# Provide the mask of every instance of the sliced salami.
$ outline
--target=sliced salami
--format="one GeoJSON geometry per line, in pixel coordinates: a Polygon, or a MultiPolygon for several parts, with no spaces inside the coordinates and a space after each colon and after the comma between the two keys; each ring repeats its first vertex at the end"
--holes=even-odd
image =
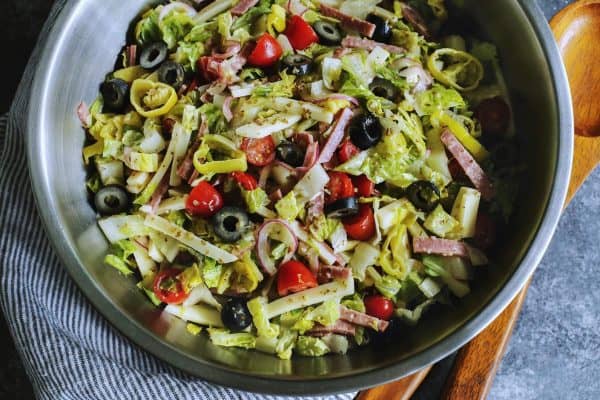
{"type": "Polygon", "coordinates": [[[466,258],[469,257],[469,253],[466,247],[462,242],[455,240],[444,239],[432,237],[413,237],[413,252],[418,253],[433,254],[445,256],[457,256],[466,258]]]}
{"type": "Polygon", "coordinates": [[[339,20],[343,27],[347,29],[356,31],[365,36],[371,38],[375,32],[376,26],[373,24],[364,20],[345,14],[334,8],[320,3],[320,10],[323,15],[339,20]]]}
{"type": "Polygon", "coordinates": [[[379,332],[382,332],[386,330],[389,324],[388,322],[358,311],[352,310],[344,306],[340,306],[340,317],[341,319],[356,325],[367,327],[375,330],[379,332]]]}
{"type": "Polygon", "coordinates": [[[258,0],[240,0],[230,11],[232,15],[236,16],[240,16],[244,14],[251,8],[258,3],[258,0]]]}
{"type": "Polygon", "coordinates": [[[402,47],[386,44],[374,41],[369,39],[356,37],[357,36],[347,36],[343,39],[341,44],[343,48],[353,48],[364,49],[370,51],[378,47],[382,48],[390,53],[397,54],[405,54],[406,50],[402,47]]]}
{"type": "Polygon", "coordinates": [[[319,337],[324,336],[330,334],[350,335],[352,336],[356,334],[356,329],[354,325],[339,318],[333,325],[325,326],[320,324],[316,324],[314,328],[308,331],[308,335],[313,336],[319,337]]]}
{"type": "Polygon", "coordinates": [[[495,191],[490,180],[481,167],[455,136],[447,129],[441,134],[441,139],[447,149],[454,157],[456,161],[475,187],[476,189],[480,191],[482,198],[489,201],[494,197],[495,191]]]}

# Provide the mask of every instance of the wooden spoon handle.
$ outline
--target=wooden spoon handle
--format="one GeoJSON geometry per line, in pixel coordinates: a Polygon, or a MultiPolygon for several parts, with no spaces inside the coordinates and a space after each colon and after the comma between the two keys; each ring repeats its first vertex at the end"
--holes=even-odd
{"type": "Polygon", "coordinates": [[[357,396],[356,400],[409,400],[419,386],[433,367],[429,366],[411,375],[399,380],[383,385],[378,386],[364,391],[357,396]]]}

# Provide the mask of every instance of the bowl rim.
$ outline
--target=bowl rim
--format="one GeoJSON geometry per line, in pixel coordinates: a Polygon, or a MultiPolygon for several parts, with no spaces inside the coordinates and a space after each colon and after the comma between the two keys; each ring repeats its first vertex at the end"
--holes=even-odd
{"type": "Polygon", "coordinates": [[[39,155],[36,138],[44,127],[45,113],[43,106],[49,95],[49,79],[57,53],[69,31],[69,26],[75,22],[79,11],[86,0],[69,0],[59,14],[44,44],[40,60],[45,60],[37,65],[31,92],[37,95],[30,98],[29,109],[39,112],[28,112],[27,127],[27,146],[28,164],[36,201],[47,235],[69,274],[87,298],[106,319],[131,341],[165,362],[195,376],[217,384],[243,390],[268,394],[297,395],[320,395],[355,391],[389,382],[410,374],[451,354],[474,337],[498,316],[522,288],[539,263],[549,244],[556,228],[567,193],[573,154],[573,113],[567,76],[554,38],[543,14],[535,3],[527,0],[519,0],[519,4],[535,32],[543,50],[552,80],[552,87],[557,111],[559,136],[557,150],[557,160],[551,192],[539,227],[519,266],[494,297],[490,299],[480,312],[436,344],[397,363],[365,372],[360,372],[343,377],[329,378],[325,377],[297,380],[258,377],[199,363],[184,352],[161,339],[138,322],[129,318],[109,297],[87,271],[77,260],[75,250],[63,238],[65,234],[56,215],[48,178],[44,171],[45,157],[39,155]],[[285,385],[273,385],[274,382],[285,382],[285,385]]]}

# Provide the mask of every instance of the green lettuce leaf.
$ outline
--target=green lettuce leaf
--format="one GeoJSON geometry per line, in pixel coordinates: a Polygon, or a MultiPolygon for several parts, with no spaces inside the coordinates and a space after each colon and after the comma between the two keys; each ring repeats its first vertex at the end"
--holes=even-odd
{"type": "Polygon", "coordinates": [[[327,345],[321,339],[313,337],[307,336],[299,336],[296,343],[296,349],[299,354],[305,356],[310,356],[317,357],[322,356],[328,353],[329,349],[327,345]]]}
{"type": "Polygon", "coordinates": [[[141,20],[137,24],[135,30],[135,34],[136,40],[139,44],[143,46],[161,40],[161,31],[158,24],[158,10],[154,9],[144,14],[141,20]]]}
{"type": "Polygon", "coordinates": [[[223,271],[223,266],[211,258],[205,256],[202,268],[202,278],[205,284],[210,288],[214,288],[218,287],[223,271]]]}
{"type": "Polygon", "coordinates": [[[253,319],[253,322],[257,330],[259,336],[270,338],[278,337],[279,332],[279,326],[275,324],[271,324],[268,319],[266,313],[265,307],[267,303],[267,299],[264,297],[256,297],[248,301],[247,305],[253,319]]]}
{"type": "Polygon", "coordinates": [[[169,49],[174,49],[179,41],[182,41],[195,25],[192,19],[187,13],[173,10],[166,17],[159,21],[158,25],[162,34],[162,39],[167,45],[169,49]]]}
{"type": "Polygon", "coordinates": [[[250,333],[231,333],[227,330],[214,328],[207,328],[211,341],[215,344],[219,346],[228,347],[239,347],[247,349],[251,349],[255,348],[256,344],[256,338],[250,333]]]}
{"type": "Polygon", "coordinates": [[[275,204],[275,208],[280,217],[291,221],[297,218],[301,211],[301,208],[298,203],[295,195],[293,190],[287,194],[275,204]]]}

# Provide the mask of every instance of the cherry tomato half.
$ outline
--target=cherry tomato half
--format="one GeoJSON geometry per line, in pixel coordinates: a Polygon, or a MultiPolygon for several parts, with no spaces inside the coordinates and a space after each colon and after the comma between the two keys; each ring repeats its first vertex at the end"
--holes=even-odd
{"type": "Polygon", "coordinates": [[[318,42],[318,37],[312,27],[298,15],[294,15],[288,22],[286,27],[285,34],[289,40],[293,48],[297,50],[304,50],[312,44],[318,42]]]}
{"type": "Polygon", "coordinates": [[[328,194],[326,197],[326,203],[329,204],[341,199],[354,196],[354,187],[352,181],[348,175],[342,172],[330,171],[328,174],[330,179],[327,185],[328,194]]]}
{"type": "Polygon", "coordinates": [[[223,199],[220,193],[209,183],[203,180],[199,185],[192,189],[186,202],[186,209],[190,214],[206,218],[211,217],[223,207],[223,199]]]}
{"type": "Polygon", "coordinates": [[[181,273],[181,270],[170,268],[171,269],[166,269],[158,273],[155,278],[153,286],[153,290],[158,299],[163,302],[169,304],[180,304],[187,298],[189,294],[185,292],[183,285],[177,276],[181,273]]]}
{"type": "Polygon", "coordinates": [[[391,319],[393,315],[394,309],[394,305],[392,301],[380,295],[373,295],[365,297],[364,302],[366,309],[366,313],[372,316],[386,321],[391,319]]]}
{"type": "Polygon", "coordinates": [[[359,212],[355,215],[344,219],[343,222],[344,227],[349,237],[355,240],[365,241],[371,238],[375,233],[375,222],[373,209],[369,204],[363,203],[359,205],[359,212]]]}
{"type": "Polygon", "coordinates": [[[257,41],[254,48],[248,57],[248,61],[251,65],[259,67],[269,67],[275,64],[281,56],[283,52],[281,47],[277,40],[267,33],[264,33],[257,41]]]}
{"type": "Polygon", "coordinates": [[[357,190],[358,197],[369,197],[373,195],[375,191],[375,184],[371,181],[369,179],[366,175],[356,176],[352,177],[352,181],[357,190]]]}
{"type": "Polygon", "coordinates": [[[240,184],[243,189],[248,191],[255,190],[258,186],[258,184],[255,178],[251,175],[247,173],[241,172],[235,172],[231,173],[231,175],[233,179],[234,178],[238,184],[240,184]]]}
{"type": "Polygon", "coordinates": [[[338,152],[338,158],[340,163],[344,163],[351,159],[355,156],[360,153],[360,149],[356,146],[348,139],[342,143],[338,152]]]}
{"type": "Polygon", "coordinates": [[[508,127],[510,120],[510,109],[507,103],[500,97],[495,97],[493,98],[485,99],[475,108],[475,117],[481,124],[483,132],[490,134],[501,135],[505,133],[508,127]]]}
{"type": "Polygon", "coordinates": [[[245,152],[247,160],[250,164],[261,167],[269,164],[274,161],[276,155],[275,152],[275,144],[273,139],[271,136],[267,136],[259,139],[251,138],[244,138],[242,142],[241,149],[245,152]]]}
{"type": "Polygon", "coordinates": [[[309,269],[302,263],[298,261],[292,260],[281,265],[278,270],[277,283],[278,294],[282,296],[315,287],[318,285],[315,277],[309,269]]]}

